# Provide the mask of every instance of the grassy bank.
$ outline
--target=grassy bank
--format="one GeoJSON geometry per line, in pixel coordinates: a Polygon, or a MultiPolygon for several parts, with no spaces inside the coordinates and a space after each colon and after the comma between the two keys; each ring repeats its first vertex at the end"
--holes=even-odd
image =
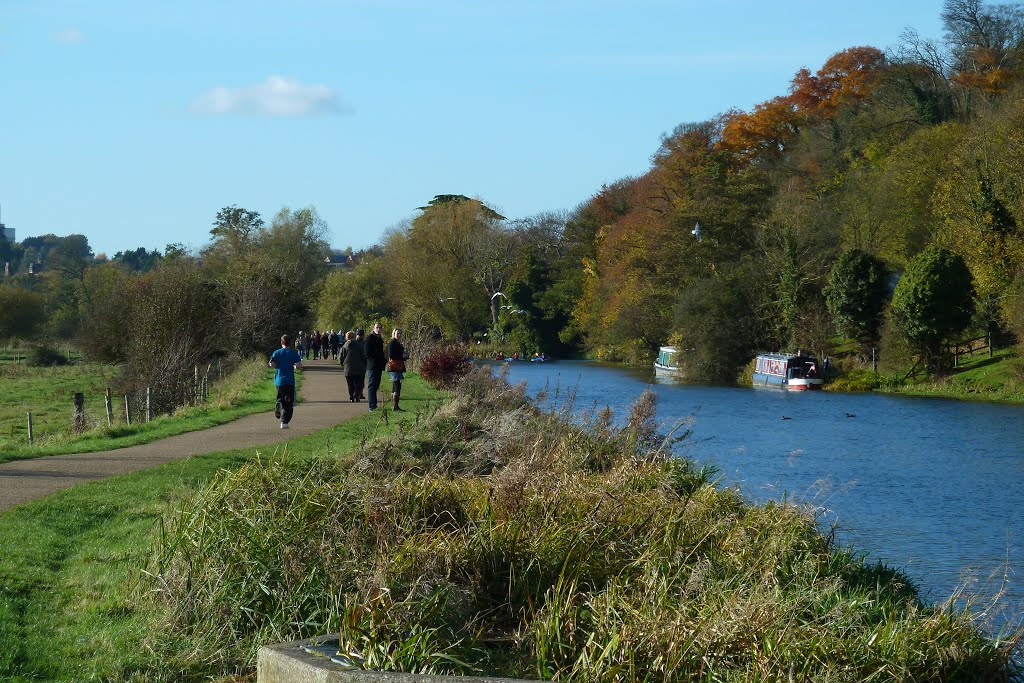
{"type": "Polygon", "coordinates": [[[991,358],[984,352],[961,358],[958,368],[945,371],[937,375],[927,376],[921,371],[907,377],[907,371],[900,373],[876,373],[866,368],[851,369],[829,383],[826,389],[840,391],[877,391],[914,396],[947,398],[967,400],[1024,403],[1024,361],[1012,347],[996,350],[991,358]]]}
{"type": "Polygon", "coordinates": [[[959,681],[1020,680],[1022,673],[1013,662],[1018,640],[995,642],[984,637],[968,612],[924,604],[906,576],[836,546],[818,531],[808,510],[785,504],[753,505],[712,485],[712,474],[668,455],[654,429],[653,394],[644,395],[620,430],[605,412],[579,424],[528,405],[520,391],[487,377],[478,369],[454,400],[411,429],[349,452],[307,461],[264,460],[218,476],[194,495],[182,499],[163,527],[148,585],[164,617],[149,646],[181,681],[250,672],[255,652],[263,643],[327,632],[339,633],[343,651],[369,668],[460,674],[479,673],[564,680],[773,681],[959,681]]]}
{"type": "Polygon", "coordinates": [[[117,372],[116,367],[92,364],[51,368],[36,368],[19,365],[0,366],[6,392],[0,398],[0,462],[66,453],[92,452],[131,446],[225,423],[246,415],[269,410],[273,405],[275,394],[271,372],[266,366],[265,360],[254,358],[243,363],[234,372],[212,385],[210,398],[204,405],[181,408],[171,415],[159,416],[149,423],[134,419],[130,426],[123,422],[123,404],[115,407],[119,420],[111,427],[106,426],[103,397],[106,387],[110,386],[117,372]],[[76,390],[86,394],[86,411],[91,427],[82,433],[74,433],[71,427],[73,412],[71,396],[76,390]],[[33,412],[35,443],[28,445],[26,414],[33,412]]]}
{"type": "MultiPolygon", "coordinates": [[[[168,619],[165,603],[150,599],[153,585],[142,571],[149,565],[162,520],[177,507],[179,497],[191,498],[222,470],[235,471],[258,459],[265,463],[294,463],[353,451],[375,437],[398,428],[394,413],[359,416],[333,429],[296,440],[275,449],[244,449],[227,453],[196,457],[150,470],[76,487],[0,515],[0,679],[6,682],[103,680],[118,681],[182,680],[197,669],[188,651],[166,653],[166,648],[179,641],[176,635],[162,630],[168,619]]],[[[415,409],[436,400],[436,394],[413,377],[404,385],[403,404],[408,411],[401,419],[416,422],[415,409]]]]}

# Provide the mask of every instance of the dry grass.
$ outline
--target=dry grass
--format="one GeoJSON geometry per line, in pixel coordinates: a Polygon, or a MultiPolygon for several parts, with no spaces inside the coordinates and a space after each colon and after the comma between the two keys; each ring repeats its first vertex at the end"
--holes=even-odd
{"type": "Polygon", "coordinates": [[[244,672],[264,643],[329,632],[339,633],[342,651],[368,668],[437,673],[505,675],[565,680],[770,681],[958,681],[1021,680],[1021,671],[1013,662],[1020,634],[999,642],[984,638],[969,613],[922,604],[905,576],[834,547],[806,509],[786,504],[753,505],[711,484],[713,473],[671,456],[666,441],[654,429],[653,394],[641,399],[620,428],[606,411],[575,421],[559,410],[541,410],[526,401],[522,390],[475,370],[450,402],[421,420],[413,431],[366,445],[352,454],[299,466],[283,460],[259,461],[221,476],[201,493],[183,502],[164,528],[152,575],[169,617],[153,644],[191,677],[244,672]]]}

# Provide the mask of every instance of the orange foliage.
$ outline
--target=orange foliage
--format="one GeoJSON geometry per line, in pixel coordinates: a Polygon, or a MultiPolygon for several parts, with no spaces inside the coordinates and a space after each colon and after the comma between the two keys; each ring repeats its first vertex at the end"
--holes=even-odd
{"type": "Polygon", "coordinates": [[[870,95],[880,70],[885,64],[885,54],[873,47],[852,47],[838,53],[829,58],[817,73],[818,88],[821,98],[818,108],[820,114],[826,117],[835,113],[842,107],[855,104],[870,95]]]}
{"type": "Polygon", "coordinates": [[[746,157],[762,155],[777,155],[783,153],[789,143],[806,123],[820,121],[836,114],[841,108],[854,105],[870,95],[879,72],[885,63],[885,55],[874,47],[852,47],[831,56],[813,76],[805,67],[798,71],[792,81],[789,95],[776,97],[758,105],[749,113],[737,111],[728,113],[722,136],[721,147],[746,157]]]}
{"type": "Polygon", "coordinates": [[[762,155],[776,155],[784,152],[788,144],[799,131],[802,115],[791,97],[785,95],[757,105],[751,113],[736,111],[728,113],[723,130],[721,144],[722,148],[747,157],[762,155]]]}

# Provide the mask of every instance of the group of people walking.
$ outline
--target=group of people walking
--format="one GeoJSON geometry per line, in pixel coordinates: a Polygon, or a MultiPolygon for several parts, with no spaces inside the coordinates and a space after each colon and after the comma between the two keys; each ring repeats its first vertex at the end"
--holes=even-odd
{"type": "Polygon", "coordinates": [[[391,338],[385,345],[381,322],[374,322],[369,335],[365,336],[362,328],[343,334],[344,342],[336,347],[331,341],[341,342],[341,335],[329,333],[306,335],[301,331],[295,342],[299,349],[292,348],[292,340],[288,334],[281,337],[281,347],[272,354],[268,365],[276,369],[275,378],[277,397],[275,416],[281,420],[281,429],[287,429],[293,413],[295,394],[294,369],[301,369],[303,354],[313,354],[314,359],[336,359],[340,364],[346,380],[350,402],[359,402],[366,398],[370,412],[378,410],[378,392],[384,370],[388,371],[392,382],[392,409],[401,412],[400,401],[406,361],[408,357],[401,341],[402,329],[396,328],[392,331],[391,338]]]}
{"type": "Polygon", "coordinates": [[[350,401],[358,402],[367,397],[370,412],[377,409],[377,394],[384,370],[388,371],[392,381],[392,410],[403,411],[399,405],[407,355],[401,341],[402,329],[394,328],[390,341],[385,345],[382,335],[382,324],[375,322],[370,333],[365,339],[362,328],[345,333],[345,341],[339,351],[338,358],[347,382],[350,401]],[[363,395],[364,381],[366,385],[368,397],[363,395]]]}
{"type": "Polygon", "coordinates": [[[315,330],[311,333],[299,332],[295,342],[296,351],[306,359],[337,359],[344,336],[340,331],[331,330],[322,332],[315,330]]]}

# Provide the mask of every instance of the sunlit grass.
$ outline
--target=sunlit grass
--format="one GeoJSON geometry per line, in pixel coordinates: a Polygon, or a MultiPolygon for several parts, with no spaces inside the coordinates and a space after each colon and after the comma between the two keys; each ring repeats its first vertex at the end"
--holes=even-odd
{"type": "Polygon", "coordinates": [[[1012,663],[1019,634],[999,643],[984,636],[970,613],[924,604],[906,575],[879,565],[869,565],[819,532],[809,510],[788,504],[750,505],[732,491],[715,489],[711,472],[669,456],[653,427],[653,395],[644,395],[622,428],[604,411],[575,424],[562,413],[531,408],[520,391],[475,372],[463,386],[463,393],[415,428],[336,457],[297,463],[289,458],[264,459],[220,475],[196,495],[183,499],[162,530],[152,583],[168,613],[153,642],[163,661],[176,661],[182,679],[249,671],[260,644],[335,631],[344,652],[367,667],[428,673],[500,675],[574,681],[610,680],[729,681],[1005,680],[1022,674],[1012,663]]]}
{"type": "Polygon", "coordinates": [[[0,375],[9,389],[0,398],[0,462],[55,454],[99,451],[135,445],[186,432],[210,427],[272,408],[275,395],[271,373],[262,359],[254,358],[245,362],[222,380],[211,384],[211,397],[204,405],[181,408],[171,415],[159,416],[147,423],[134,417],[130,426],[124,421],[124,403],[115,399],[115,423],[107,427],[104,400],[105,389],[111,385],[118,372],[117,367],[92,364],[53,368],[32,368],[19,365],[0,366],[0,375]],[[88,429],[81,433],[74,433],[72,394],[77,391],[85,392],[88,429]],[[30,410],[33,414],[35,442],[29,446],[27,438],[27,415],[30,410]]]}
{"type": "MultiPolygon", "coordinates": [[[[352,451],[373,438],[399,428],[394,413],[364,414],[339,426],[272,448],[254,448],[189,458],[148,470],[69,489],[0,514],[0,679],[6,683],[97,680],[112,681],[187,680],[181,669],[190,663],[188,649],[160,658],[150,649],[189,645],[175,634],[159,630],[167,615],[160,604],[145,597],[153,587],[143,572],[150,562],[153,541],[159,534],[160,523],[183,495],[187,498],[223,471],[234,471],[255,460],[294,461],[352,451]]],[[[403,401],[408,411],[401,419],[408,425],[416,422],[415,406],[426,404],[435,394],[412,376],[406,382],[403,401]]]]}

